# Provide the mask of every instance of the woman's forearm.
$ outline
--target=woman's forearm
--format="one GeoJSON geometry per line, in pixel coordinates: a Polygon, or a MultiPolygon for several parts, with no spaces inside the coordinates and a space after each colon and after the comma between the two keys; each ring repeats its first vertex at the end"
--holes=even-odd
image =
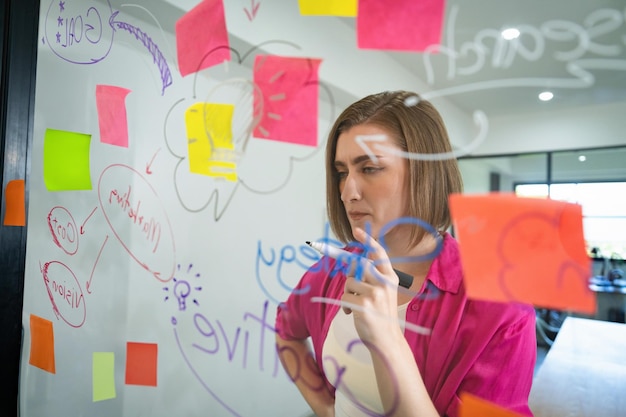
{"type": "Polygon", "coordinates": [[[308,345],[305,340],[286,340],[277,335],[276,340],[277,348],[280,360],[285,370],[290,378],[295,384],[308,404],[318,417],[334,417],[334,398],[327,388],[326,382],[318,366],[308,345]]]}
{"type": "Polygon", "coordinates": [[[419,370],[414,360],[413,355],[404,339],[401,335],[401,339],[370,349],[372,356],[379,391],[386,415],[393,416],[439,417],[425,386],[419,370]]]}

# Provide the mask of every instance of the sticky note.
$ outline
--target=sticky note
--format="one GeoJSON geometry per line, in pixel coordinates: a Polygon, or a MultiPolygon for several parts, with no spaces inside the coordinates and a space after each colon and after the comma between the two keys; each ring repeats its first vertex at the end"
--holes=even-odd
{"type": "Polygon", "coordinates": [[[187,132],[190,172],[203,175],[222,178],[232,182],[237,182],[237,177],[234,146],[232,142],[232,119],[234,111],[234,105],[213,103],[195,103],[185,111],[185,123],[187,132]]]}
{"type": "Polygon", "coordinates": [[[30,314],[30,324],[31,338],[29,364],[51,373],[56,374],[55,365],[54,334],[53,323],[43,318],[30,314]]]}
{"type": "Polygon", "coordinates": [[[422,52],[432,45],[440,45],[445,5],[445,0],[397,0],[391,1],[369,0],[359,0],[358,6],[357,25],[357,43],[359,48],[368,49],[410,51],[422,52]]]}
{"type": "Polygon", "coordinates": [[[254,108],[262,109],[261,119],[254,131],[254,137],[259,138],[309,146],[317,147],[317,124],[319,89],[318,69],[321,59],[285,57],[270,55],[256,55],[253,71],[254,82],[258,88],[254,96],[254,108]]]}
{"type": "Polygon", "coordinates": [[[94,352],[92,356],[92,378],[93,400],[94,402],[111,399],[116,397],[115,381],[114,352],[94,352]]]}
{"type": "Polygon", "coordinates": [[[132,385],[157,386],[157,361],[158,345],[151,343],[127,342],[126,361],[125,384],[132,385]]]}
{"type": "Polygon", "coordinates": [[[105,85],[96,85],[96,100],[99,122],[100,142],[123,147],[128,147],[128,133],[127,116],[125,100],[130,90],[121,87],[105,85]]]}
{"type": "Polygon", "coordinates": [[[73,132],[51,129],[46,129],[44,140],[43,171],[46,188],[50,191],[81,190],[92,190],[90,172],[90,167],[89,156],[91,139],[91,135],[73,132]]]}
{"type": "Polygon", "coordinates": [[[460,395],[461,402],[459,410],[459,417],[522,417],[521,414],[508,410],[500,406],[466,392],[462,392],[460,395]]]}
{"type": "Polygon", "coordinates": [[[25,181],[20,179],[21,180],[12,180],[7,183],[4,194],[5,200],[5,214],[3,222],[4,226],[25,226],[26,220],[25,193],[25,181]]]}
{"type": "Polygon", "coordinates": [[[358,0],[298,0],[301,15],[327,15],[332,16],[355,17],[357,14],[357,6],[358,0]]]}
{"type": "Polygon", "coordinates": [[[180,18],[175,25],[177,53],[180,74],[184,76],[221,63],[230,60],[230,48],[223,4],[222,0],[204,0],[180,18]]]}
{"type": "Polygon", "coordinates": [[[568,310],[591,314],[595,313],[595,297],[588,286],[591,269],[590,261],[586,253],[582,219],[582,207],[577,204],[546,199],[524,198],[509,194],[494,193],[482,195],[452,194],[449,199],[455,234],[458,239],[466,289],[469,297],[503,302],[514,301],[532,304],[536,306],[561,310],[568,310]]]}

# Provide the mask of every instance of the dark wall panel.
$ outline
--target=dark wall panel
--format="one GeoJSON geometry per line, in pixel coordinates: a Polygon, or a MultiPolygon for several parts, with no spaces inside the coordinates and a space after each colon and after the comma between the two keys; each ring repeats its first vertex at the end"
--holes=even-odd
{"type": "Polygon", "coordinates": [[[0,12],[0,51],[2,58],[0,77],[0,154],[2,161],[0,168],[0,178],[2,185],[0,221],[0,354],[4,365],[0,366],[0,377],[6,389],[0,390],[0,416],[17,416],[18,408],[19,367],[22,333],[21,323],[26,243],[26,227],[14,226],[4,226],[5,202],[4,191],[8,182],[17,179],[26,179],[26,205],[28,203],[29,148],[31,141],[33,121],[37,36],[39,5],[39,0],[3,0],[0,12]]]}

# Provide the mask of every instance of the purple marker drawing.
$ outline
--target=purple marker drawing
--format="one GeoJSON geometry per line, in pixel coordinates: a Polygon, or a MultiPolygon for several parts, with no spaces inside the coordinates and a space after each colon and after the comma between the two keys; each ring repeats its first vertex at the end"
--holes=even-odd
{"type": "Polygon", "coordinates": [[[110,16],[109,23],[115,32],[116,28],[125,30],[134,35],[136,39],[140,40],[152,55],[153,59],[160,71],[162,84],[162,95],[164,94],[165,88],[172,84],[172,76],[166,60],[158,47],[147,34],[137,27],[124,22],[115,20],[119,12],[118,10],[110,16]]]}
{"type": "Polygon", "coordinates": [[[143,31],[137,27],[117,19],[119,11],[113,11],[109,0],[103,4],[94,0],[68,0],[64,1],[52,0],[47,11],[43,42],[60,58],[68,62],[78,64],[93,64],[104,60],[111,50],[116,30],[124,30],[135,36],[151,54],[160,72],[162,84],[162,96],[167,87],[172,84],[173,80],[167,61],[154,41],[143,31]]]}

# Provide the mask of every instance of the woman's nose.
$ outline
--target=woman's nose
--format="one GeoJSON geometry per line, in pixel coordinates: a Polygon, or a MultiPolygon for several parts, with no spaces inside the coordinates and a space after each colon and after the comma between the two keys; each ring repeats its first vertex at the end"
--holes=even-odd
{"type": "Polygon", "coordinates": [[[352,201],[356,201],[361,198],[361,194],[359,185],[357,180],[353,174],[347,174],[342,184],[341,193],[341,200],[345,203],[352,201]]]}

